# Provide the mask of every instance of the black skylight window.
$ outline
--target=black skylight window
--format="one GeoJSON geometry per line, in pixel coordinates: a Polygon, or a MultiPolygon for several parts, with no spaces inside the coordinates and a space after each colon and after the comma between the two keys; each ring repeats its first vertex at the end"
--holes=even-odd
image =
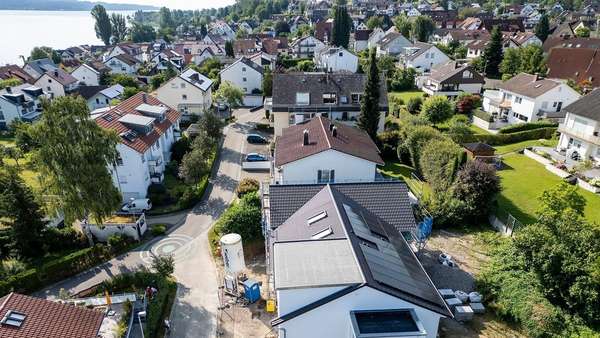
{"type": "Polygon", "coordinates": [[[374,334],[413,333],[422,334],[424,330],[418,321],[415,313],[409,309],[401,309],[399,310],[361,311],[355,311],[351,312],[352,320],[356,330],[358,329],[358,336],[374,334]]]}

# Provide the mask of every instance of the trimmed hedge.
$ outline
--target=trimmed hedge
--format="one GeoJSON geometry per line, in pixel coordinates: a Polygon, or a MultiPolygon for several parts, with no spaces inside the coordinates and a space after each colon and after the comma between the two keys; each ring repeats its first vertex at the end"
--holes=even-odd
{"type": "Polygon", "coordinates": [[[551,139],[555,135],[557,128],[555,127],[546,127],[537,129],[521,131],[508,134],[474,134],[466,137],[464,141],[465,143],[474,142],[482,142],[493,146],[496,145],[502,145],[515,143],[529,140],[546,139],[551,139]]]}
{"type": "Polygon", "coordinates": [[[487,122],[493,122],[493,117],[491,114],[484,111],[480,109],[476,109],[473,111],[473,115],[487,122]]]}
{"type": "Polygon", "coordinates": [[[509,134],[517,132],[545,128],[554,127],[554,128],[558,127],[558,123],[549,121],[537,121],[539,122],[524,123],[520,123],[515,125],[511,125],[501,128],[499,131],[500,134],[509,134]]]}
{"type": "Polygon", "coordinates": [[[100,244],[95,245],[95,246],[77,251],[65,256],[47,263],[39,267],[33,268],[14,275],[0,281],[0,295],[5,295],[11,292],[28,293],[38,290],[46,286],[72,276],[104,262],[113,257],[113,254],[107,246],[100,244]]]}

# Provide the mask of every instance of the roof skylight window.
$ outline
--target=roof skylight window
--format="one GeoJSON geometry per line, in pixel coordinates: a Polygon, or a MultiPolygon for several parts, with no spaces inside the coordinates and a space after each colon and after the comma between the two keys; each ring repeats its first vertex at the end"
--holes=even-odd
{"type": "Polygon", "coordinates": [[[307,220],[308,225],[311,225],[317,222],[326,218],[327,216],[327,212],[325,211],[323,211],[319,213],[318,214],[311,217],[307,220]]]}

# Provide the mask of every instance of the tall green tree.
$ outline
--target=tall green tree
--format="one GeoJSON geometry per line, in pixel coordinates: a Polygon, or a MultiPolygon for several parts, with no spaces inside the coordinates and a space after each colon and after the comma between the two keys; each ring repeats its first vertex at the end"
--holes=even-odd
{"type": "Polygon", "coordinates": [[[136,43],[145,42],[150,42],[156,40],[156,32],[154,28],[150,25],[136,22],[133,22],[129,32],[131,40],[136,43]]]}
{"type": "Polygon", "coordinates": [[[225,102],[229,107],[234,108],[239,107],[243,102],[243,98],[244,94],[242,90],[231,83],[231,82],[225,81],[221,83],[218,89],[214,94],[215,101],[220,102],[225,102]]]}
{"type": "Polygon", "coordinates": [[[94,17],[95,21],[95,30],[97,38],[101,39],[106,46],[111,44],[112,31],[112,27],[110,18],[105,9],[103,5],[98,4],[93,7],[90,14],[94,17]]]}
{"type": "Polygon", "coordinates": [[[169,8],[165,7],[161,7],[159,11],[159,25],[161,29],[175,29],[176,25],[171,12],[169,8]]]}
{"type": "Polygon", "coordinates": [[[520,58],[521,62],[520,71],[532,74],[542,74],[546,73],[546,66],[545,59],[543,54],[543,50],[540,46],[534,45],[529,45],[525,47],[519,49],[520,54],[520,58]]]}
{"type": "Polygon", "coordinates": [[[449,101],[446,96],[434,96],[429,98],[422,104],[420,116],[424,119],[428,121],[433,124],[440,123],[445,121],[452,117],[455,108],[453,102],[449,101]]]}
{"type": "Polygon", "coordinates": [[[366,132],[374,141],[376,140],[380,117],[379,105],[380,93],[380,82],[379,75],[380,77],[375,50],[374,49],[370,51],[369,60],[369,66],[366,75],[366,81],[365,88],[361,103],[361,111],[358,120],[358,126],[366,132]]]}
{"type": "Polygon", "coordinates": [[[484,50],[482,58],[482,61],[484,65],[485,75],[492,78],[498,78],[500,74],[500,64],[503,58],[502,35],[497,25],[494,27],[491,33],[490,41],[484,50]]]}
{"type": "Polygon", "coordinates": [[[460,165],[460,159],[463,152],[462,148],[458,146],[455,142],[447,138],[434,139],[425,144],[421,152],[419,167],[423,176],[435,192],[443,192],[449,189],[453,182],[460,165]]]}
{"type": "Polygon", "coordinates": [[[535,27],[534,31],[536,36],[543,42],[545,41],[550,33],[550,29],[548,16],[544,13],[541,17],[538,23],[535,27]]]}
{"type": "Polygon", "coordinates": [[[29,59],[30,61],[42,59],[47,58],[51,59],[55,64],[58,64],[62,62],[61,57],[53,48],[45,46],[42,46],[38,47],[34,47],[31,52],[29,59]]]}
{"type": "Polygon", "coordinates": [[[45,228],[44,217],[39,204],[36,202],[32,191],[14,169],[9,168],[0,170],[0,217],[6,225],[10,226],[10,232],[14,245],[13,247],[17,254],[26,257],[36,257],[43,256],[43,232],[45,228]]]}
{"type": "Polygon", "coordinates": [[[118,156],[116,146],[120,141],[117,135],[99,127],[95,121],[89,118],[89,111],[86,101],[81,97],[68,96],[56,98],[52,102],[44,101],[41,121],[35,125],[34,136],[39,146],[33,153],[33,158],[40,175],[42,189],[45,194],[51,197],[54,202],[52,206],[64,212],[66,223],[70,224],[75,220],[90,216],[96,221],[101,222],[112,214],[121,203],[121,195],[114,185],[108,168],[116,163],[118,156]]]}
{"type": "Polygon", "coordinates": [[[333,30],[331,39],[332,39],[331,43],[336,46],[340,46],[348,49],[350,35],[351,25],[351,19],[348,13],[345,0],[338,0],[335,6],[334,11],[334,15],[333,30]]]}
{"type": "Polygon", "coordinates": [[[234,49],[233,42],[231,41],[226,41],[225,44],[225,50],[226,56],[230,57],[234,57],[234,49]]]}
{"type": "Polygon", "coordinates": [[[411,31],[411,36],[413,40],[423,42],[428,42],[429,38],[435,29],[436,28],[435,24],[431,18],[427,16],[419,16],[413,21],[411,31]]]}
{"type": "Polygon", "coordinates": [[[270,70],[266,70],[263,76],[262,87],[263,95],[266,96],[272,96],[272,92],[273,76],[272,72],[270,70]]]}
{"type": "Polygon", "coordinates": [[[112,35],[112,40],[113,44],[116,44],[125,41],[128,33],[127,21],[124,15],[116,13],[112,13],[110,19],[111,23],[112,35]]]}
{"type": "Polygon", "coordinates": [[[519,48],[508,48],[504,53],[504,55],[499,67],[500,72],[503,74],[503,77],[511,77],[519,73],[521,68],[521,55],[519,48]]]}
{"type": "Polygon", "coordinates": [[[394,24],[400,34],[407,38],[410,38],[410,34],[412,29],[412,23],[409,19],[405,14],[401,14],[394,19],[394,24]]]}

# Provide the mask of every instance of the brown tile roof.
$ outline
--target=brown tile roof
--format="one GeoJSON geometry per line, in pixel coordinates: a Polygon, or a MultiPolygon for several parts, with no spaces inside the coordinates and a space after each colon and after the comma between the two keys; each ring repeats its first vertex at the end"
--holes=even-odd
{"type": "Polygon", "coordinates": [[[355,32],[354,39],[357,41],[366,41],[368,40],[370,35],[372,32],[372,30],[358,30],[356,31],[355,32]]]}
{"type": "Polygon", "coordinates": [[[239,39],[234,41],[233,46],[234,44],[234,52],[236,56],[249,55],[256,53],[258,49],[256,44],[256,40],[254,39],[239,39]]]}
{"type": "Polygon", "coordinates": [[[275,154],[275,166],[279,166],[331,149],[383,165],[384,163],[379,154],[378,148],[368,135],[362,130],[337,122],[333,122],[337,130],[337,136],[333,137],[332,132],[330,132],[329,127],[331,120],[323,117],[317,117],[304,124],[292,126],[283,130],[283,134],[276,139],[275,154]],[[303,145],[303,134],[304,130],[308,130],[309,134],[309,145],[303,145]]]}
{"type": "Polygon", "coordinates": [[[4,80],[11,78],[17,78],[24,82],[33,84],[36,80],[34,78],[17,65],[7,65],[5,66],[0,66],[0,79],[4,80]]]}
{"type": "Polygon", "coordinates": [[[54,70],[50,70],[45,73],[47,75],[64,86],[72,84],[77,82],[78,80],[70,74],[66,72],[59,68],[58,68],[54,70]]]}
{"type": "Polygon", "coordinates": [[[262,42],[262,50],[266,53],[272,55],[277,55],[278,53],[278,47],[279,43],[277,40],[269,39],[263,39],[262,42]]]}
{"type": "Polygon", "coordinates": [[[600,38],[570,38],[566,39],[561,37],[548,37],[543,46],[544,51],[547,52],[554,48],[589,48],[600,49],[600,38]]]}
{"type": "Polygon", "coordinates": [[[115,107],[98,116],[95,120],[100,127],[107,129],[114,130],[118,135],[132,130],[118,120],[127,114],[131,114],[145,116],[135,109],[144,103],[155,106],[163,105],[168,108],[165,120],[158,123],[154,122],[153,130],[149,133],[145,135],[137,137],[131,141],[121,137],[121,142],[138,152],[143,154],[148,149],[173,125],[180,119],[180,113],[164,104],[156,98],[145,93],[139,93],[124,101],[115,107]]]}
{"type": "Polygon", "coordinates": [[[76,306],[61,304],[43,299],[28,296],[14,293],[10,294],[0,298],[0,318],[4,317],[8,311],[12,310],[20,313],[26,316],[21,326],[17,327],[5,324],[0,324],[0,337],[5,338],[96,338],[105,315],[100,311],[76,306]]]}
{"type": "Polygon", "coordinates": [[[326,21],[319,21],[315,26],[315,30],[314,37],[322,41],[331,41],[331,36],[333,29],[333,21],[328,20],[326,21]]]}
{"type": "Polygon", "coordinates": [[[499,85],[499,88],[508,91],[528,97],[535,98],[560,85],[559,82],[547,79],[540,79],[535,75],[525,73],[521,73],[499,85]]]}
{"type": "Polygon", "coordinates": [[[129,65],[130,66],[140,63],[136,58],[127,54],[120,54],[114,57],[129,65]]]}
{"type": "Polygon", "coordinates": [[[552,48],[547,59],[548,77],[562,79],[571,79],[578,83],[585,80],[590,81],[594,87],[600,87],[600,50],[587,48],[552,48]]]}

